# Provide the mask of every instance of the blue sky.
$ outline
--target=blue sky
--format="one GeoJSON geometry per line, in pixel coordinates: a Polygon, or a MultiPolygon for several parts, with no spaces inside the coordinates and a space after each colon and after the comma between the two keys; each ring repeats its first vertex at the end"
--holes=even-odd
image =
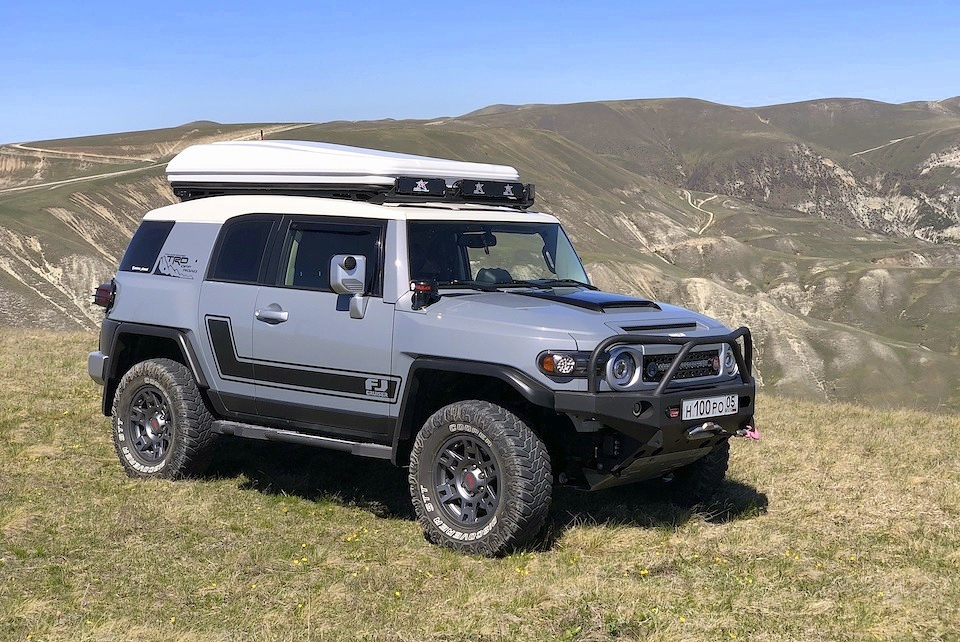
{"type": "Polygon", "coordinates": [[[638,2],[322,2],[181,2],[6,0],[0,7],[0,143],[165,127],[202,119],[224,122],[313,122],[391,118],[428,118],[461,114],[495,103],[561,103],[613,99],[690,96],[727,104],[752,106],[837,96],[864,97],[890,102],[943,99],[960,93],[960,2],[638,2]]]}

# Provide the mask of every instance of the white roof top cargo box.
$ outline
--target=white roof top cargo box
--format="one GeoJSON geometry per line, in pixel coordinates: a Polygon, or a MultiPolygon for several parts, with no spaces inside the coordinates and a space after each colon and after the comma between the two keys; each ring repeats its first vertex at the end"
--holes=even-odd
{"type": "Polygon", "coordinates": [[[272,140],[222,142],[188,147],[167,164],[167,175],[175,194],[183,200],[231,194],[277,194],[317,196],[377,202],[449,201],[503,205],[525,209],[534,203],[534,186],[520,184],[518,171],[511,166],[451,160],[317,142],[272,140]]]}
{"type": "Polygon", "coordinates": [[[347,185],[393,185],[396,177],[409,176],[445,179],[450,186],[457,179],[470,178],[514,182],[520,181],[517,170],[510,166],[458,161],[317,142],[295,141],[239,141],[197,145],[187,148],[168,163],[167,170],[169,182],[212,183],[243,183],[302,184],[313,183],[347,185]]]}

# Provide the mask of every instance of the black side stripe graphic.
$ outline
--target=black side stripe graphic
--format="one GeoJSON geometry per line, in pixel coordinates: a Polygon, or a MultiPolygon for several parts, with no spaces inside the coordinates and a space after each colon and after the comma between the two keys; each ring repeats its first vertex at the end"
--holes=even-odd
{"type": "Polygon", "coordinates": [[[237,355],[229,320],[207,317],[207,326],[218,369],[223,377],[277,387],[305,388],[318,393],[361,398],[371,401],[396,402],[399,380],[395,377],[373,374],[323,371],[297,367],[290,364],[281,364],[247,361],[237,355]]]}

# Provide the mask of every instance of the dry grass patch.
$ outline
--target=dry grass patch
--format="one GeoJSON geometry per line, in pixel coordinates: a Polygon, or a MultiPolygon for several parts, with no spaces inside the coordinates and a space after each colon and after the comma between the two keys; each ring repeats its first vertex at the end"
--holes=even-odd
{"type": "Polygon", "coordinates": [[[689,512],[662,502],[656,488],[626,488],[595,494],[558,490],[544,538],[537,549],[496,560],[461,556],[425,544],[411,514],[403,472],[381,462],[303,448],[224,440],[212,473],[203,479],[182,482],[136,481],[126,478],[112,450],[107,420],[99,415],[99,390],[85,375],[85,355],[96,343],[92,336],[3,331],[0,345],[0,639],[114,639],[241,640],[253,639],[556,640],[650,639],[654,640],[957,639],[960,622],[960,418],[911,411],[879,412],[850,405],[818,405],[761,396],[761,442],[735,441],[729,478],[716,505],[689,512]]]}

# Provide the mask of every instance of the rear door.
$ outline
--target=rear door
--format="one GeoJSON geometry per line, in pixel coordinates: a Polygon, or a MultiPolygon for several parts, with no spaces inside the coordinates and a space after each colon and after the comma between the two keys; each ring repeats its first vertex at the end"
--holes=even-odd
{"type": "Polygon", "coordinates": [[[281,216],[249,215],[231,219],[223,225],[211,259],[211,264],[201,290],[199,309],[199,325],[202,336],[201,347],[205,360],[214,367],[209,369],[214,380],[210,382],[215,395],[228,411],[251,414],[256,412],[255,398],[256,390],[253,357],[253,328],[259,285],[268,264],[267,255],[281,220],[281,216]]]}
{"type": "Polygon", "coordinates": [[[305,428],[315,428],[332,435],[388,443],[392,435],[390,413],[399,393],[399,378],[391,376],[394,304],[383,302],[383,262],[386,222],[368,219],[333,219],[312,217],[290,217],[285,225],[271,284],[259,288],[256,301],[257,317],[253,325],[253,348],[256,361],[258,414],[305,428]],[[345,254],[366,256],[365,293],[367,301],[362,319],[350,317],[350,295],[335,293],[330,286],[330,266],[332,257],[345,254]]]}

